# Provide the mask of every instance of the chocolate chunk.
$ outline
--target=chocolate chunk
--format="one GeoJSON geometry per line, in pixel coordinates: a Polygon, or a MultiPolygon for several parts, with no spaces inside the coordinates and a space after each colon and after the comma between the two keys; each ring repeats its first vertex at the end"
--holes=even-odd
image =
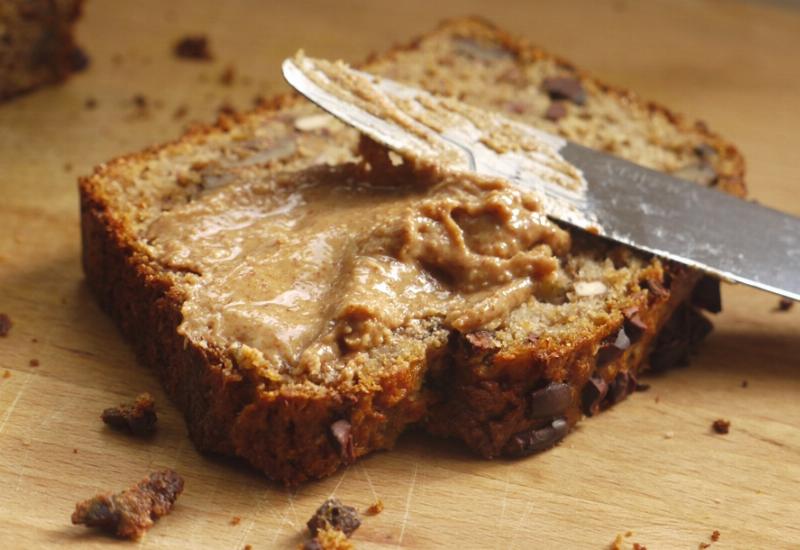
{"type": "Polygon", "coordinates": [[[183,38],[176,42],[173,51],[175,56],[184,59],[202,61],[210,61],[212,58],[207,37],[203,35],[190,35],[183,38]]]}
{"type": "Polygon", "coordinates": [[[692,293],[691,300],[692,304],[713,313],[717,313],[722,312],[720,286],[720,281],[716,277],[708,276],[704,276],[696,285],[692,293]]]}
{"type": "Polygon", "coordinates": [[[608,385],[603,378],[592,376],[584,386],[581,394],[582,408],[584,414],[590,417],[596,414],[600,411],[600,405],[605,398],[608,392],[608,385]]]}
{"type": "Polygon", "coordinates": [[[545,112],[544,117],[548,120],[555,122],[563,118],[567,115],[567,109],[563,101],[555,101],[550,104],[545,112]]]}
{"type": "Polygon", "coordinates": [[[693,148],[693,152],[700,158],[704,160],[709,160],[717,156],[718,156],[717,150],[709,144],[705,143],[701,143],[693,148]]]}
{"type": "Polygon", "coordinates": [[[512,457],[521,457],[545,450],[553,446],[565,437],[569,430],[568,422],[563,418],[557,418],[550,425],[542,428],[536,428],[515,434],[506,445],[504,449],[504,455],[512,457]]]}
{"type": "Polygon", "coordinates": [[[465,335],[466,340],[476,349],[487,350],[495,349],[496,345],[493,343],[492,334],[488,331],[476,331],[478,332],[469,333],[465,335]]]}
{"type": "Polygon", "coordinates": [[[706,186],[715,186],[718,180],[718,174],[711,164],[702,160],[701,162],[682,167],[672,172],[672,175],[678,178],[706,186]]]}
{"type": "Polygon", "coordinates": [[[785,312],[790,310],[794,305],[794,301],[786,298],[779,299],[779,301],[775,311],[781,312],[785,312]]]}
{"type": "Polygon", "coordinates": [[[101,416],[103,422],[115,429],[126,430],[134,434],[139,436],[152,434],[155,430],[157,421],[157,417],[154,400],[149,393],[144,393],[139,395],[133,405],[122,404],[117,407],[109,408],[104,410],[101,416]]]}
{"type": "Polygon", "coordinates": [[[543,87],[552,100],[569,100],[578,105],[584,105],[586,101],[586,94],[580,82],[577,78],[569,77],[548,77],[543,80],[543,87]]]}
{"type": "Polygon", "coordinates": [[[605,340],[598,350],[597,359],[597,368],[602,367],[619,358],[631,345],[631,341],[627,335],[623,326],[618,332],[605,340]]]}
{"type": "Polygon", "coordinates": [[[658,280],[652,279],[644,279],[643,284],[650,292],[656,299],[665,299],[669,297],[669,292],[658,280]]]}
{"type": "Polygon", "coordinates": [[[723,435],[729,433],[730,426],[731,422],[723,419],[716,419],[712,424],[712,428],[715,433],[723,435]]]}
{"type": "Polygon", "coordinates": [[[571,388],[569,384],[556,382],[552,382],[545,387],[533,392],[530,397],[530,402],[529,415],[533,418],[544,418],[558,416],[563,414],[569,406],[572,400],[571,388]]]}
{"type": "Polygon", "coordinates": [[[318,532],[324,529],[329,528],[343,532],[348,537],[359,527],[361,523],[358,512],[355,508],[342,504],[337,498],[328,498],[317,510],[307,523],[307,526],[312,537],[317,536],[318,532]]]}
{"type": "Polygon", "coordinates": [[[330,427],[332,435],[333,435],[338,445],[341,457],[343,462],[348,463],[352,462],[355,458],[354,448],[352,434],[352,425],[346,420],[342,419],[335,422],[330,427]]]}
{"type": "Polygon", "coordinates": [[[624,321],[623,328],[627,337],[629,338],[630,344],[634,344],[640,340],[647,330],[647,326],[641,318],[636,307],[633,307],[623,310],[624,321]]]}
{"type": "Polygon", "coordinates": [[[152,474],[127,490],[116,494],[102,494],[78,503],[71,519],[72,523],[101,528],[123,538],[138,539],[153,525],[154,521],[170,512],[178,496],[183,490],[184,482],[180,475],[169,468],[152,474]]]}
{"type": "Polygon", "coordinates": [[[632,378],[628,373],[620,372],[615,377],[610,384],[608,393],[606,399],[602,405],[605,408],[610,407],[625,399],[635,386],[635,378],[632,378]]]}
{"type": "Polygon", "coordinates": [[[7,314],[0,313],[0,337],[4,337],[8,335],[13,324],[10,318],[7,314]]]}
{"type": "Polygon", "coordinates": [[[654,370],[662,370],[674,367],[680,367],[688,365],[690,353],[694,351],[699,343],[710,333],[713,327],[710,321],[692,307],[684,304],[677,309],[662,329],[657,340],[654,345],[649,357],[650,366],[654,370]]]}

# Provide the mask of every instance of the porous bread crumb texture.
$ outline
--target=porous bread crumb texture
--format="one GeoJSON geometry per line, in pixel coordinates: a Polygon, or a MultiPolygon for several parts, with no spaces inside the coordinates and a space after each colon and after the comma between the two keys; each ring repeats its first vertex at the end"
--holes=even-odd
{"type": "Polygon", "coordinates": [[[61,81],[74,71],[81,69],[86,62],[84,55],[76,46],[73,36],[73,27],[80,15],[84,0],[3,0],[0,4],[0,100],[6,99],[45,84],[61,81]]]}
{"type": "MultiPolygon", "coordinates": [[[[81,181],[83,252],[87,280],[103,306],[109,311],[145,362],[157,370],[168,393],[184,411],[193,441],[203,450],[241,456],[272,478],[292,484],[329,474],[351,459],[391,445],[407,425],[420,422],[435,434],[459,438],[484,457],[499,456],[519,434],[551,434],[550,419],[530,417],[531,393],[558,381],[570,385],[570,404],[557,414],[573,425],[584,413],[582,389],[590,378],[610,387],[605,403],[624,398],[661,326],[687,297],[699,276],[694,272],[608,244],[595,237],[574,234],[572,251],[561,259],[557,284],[479,334],[451,333],[432,323],[404,328],[396,346],[353,357],[353,371],[366,374],[340,384],[316,385],[303,380],[268,388],[255,371],[241,367],[237,358],[202,339],[188,341],[178,334],[182,304],[190,284],[202,284],[202,275],[166,269],[154,260],[152,245],[141,237],[161,212],[193,200],[214,187],[252,181],[324,164],[337,165],[359,159],[358,134],[295,96],[281,96],[248,115],[222,116],[215,127],[194,129],[178,141],[109,162],[81,181]],[[329,427],[342,418],[350,422],[353,453],[343,454],[329,427]],[[634,315],[647,327],[635,341],[619,346],[620,333],[634,315]]],[[[698,181],[743,196],[744,161],[734,148],[710,132],[632,94],[597,82],[562,60],[508,37],[482,20],[464,19],[447,22],[414,43],[370,60],[363,68],[438,93],[446,93],[479,107],[504,111],[510,117],[660,170],[698,174],[698,181]],[[544,115],[553,99],[541,88],[544,78],[563,75],[578,79],[587,96],[583,104],[567,103],[567,115],[554,122],[544,115]]]]}

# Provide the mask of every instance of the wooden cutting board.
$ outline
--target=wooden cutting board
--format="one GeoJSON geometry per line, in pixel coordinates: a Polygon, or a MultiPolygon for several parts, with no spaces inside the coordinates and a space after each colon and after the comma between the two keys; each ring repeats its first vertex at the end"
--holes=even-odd
{"type": "Polygon", "coordinates": [[[325,480],[287,491],[241,465],[199,455],[187,438],[180,415],[89,296],[81,275],[76,178],[105,159],[177,136],[189,120],[210,121],[221,102],[246,109],[254,97],[284,89],[277,63],[300,46],[315,54],[353,60],[429,29],[441,18],[475,12],[572,59],[609,80],[697,116],[740,145],[748,160],[751,195],[766,204],[800,215],[798,136],[800,117],[800,13],[787,2],[679,1],[495,2],[406,0],[392,3],[299,1],[268,6],[259,0],[90,1],[79,33],[92,58],[91,69],[64,85],[0,105],[0,310],[13,318],[12,332],[0,341],[0,548],[103,547],[116,541],[68,522],[75,501],[100,491],[125,488],[156,467],[173,467],[186,478],[186,489],[173,513],[159,522],[138,546],[148,548],[291,548],[303,539],[305,521],[324,498],[332,494],[362,509],[380,498],[386,510],[366,519],[352,539],[361,548],[607,548],[619,533],[625,549],[637,542],[651,549],[696,548],[718,529],[722,535],[713,548],[800,548],[800,307],[777,314],[777,298],[742,288],[724,287],[725,311],[716,318],[717,329],[691,367],[646,380],[653,386],[601,416],[585,421],[557,449],[519,462],[481,461],[457,445],[413,433],[402,438],[395,451],[375,454],[325,480]],[[105,430],[98,413],[147,389],[157,397],[162,427],[153,441],[140,441],[105,430]],[[210,63],[178,61],[169,54],[173,40],[188,32],[208,33],[215,59],[210,63]],[[718,417],[732,421],[729,435],[714,435],[709,426],[718,417]],[[229,63],[236,67],[233,85],[220,84],[220,75],[229,63]],[[148,107],[136,107],[135,95],[143,94],[148,107]],[[175,119],[179,108],[189,109],[186,117],[175,119]]]}

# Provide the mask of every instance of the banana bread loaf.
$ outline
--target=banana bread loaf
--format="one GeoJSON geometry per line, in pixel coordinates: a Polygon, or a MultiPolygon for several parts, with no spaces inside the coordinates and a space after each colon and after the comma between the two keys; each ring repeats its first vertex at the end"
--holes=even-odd
{"type": "MultiPolygon", "coordinates": [[[[194,129],[177,141],[105,163],[80,182],[84,268],[89,286],[146,363],[156,369],[166,389],[185,414],[191,437],[201,450],[243,457],[271,478],[290,484],[324,476],[372,450],[389,448],[407,426],[418,425],[437,435],[456,438],[484,457],[528,455],[556,444],[583,415],[592,415],[620,401],[636,387],[636,375],[650,362],[661,368],[680,361],[709,330],[709,325],[690,303],[698,272],[552,225],[536,213],[536,205],[501,189],[493,200],[476,189],[441,207],[441,189],[461,184],[434,179],[397,164],[392,155],[295,95],[284,95],[246,115],[222,116],[215,127],[194,129]],[[440,237],[464,247],[490,266],[510,260],[536,282],[523,291],[477,278],[464,288],[458,271],[426,247],[440,237]],[[512,219],[537,220],[537,226],[506,240],[512,219]],[[380,280],[376,273],[400,286],[373,284],[365,294],[356,282],[380,280]],[[463,299],[452,314],[453,289],[481,299],[463,299]],[[421,293],[425,300],[409,302],[397,288],[421,293]]],[[[567,62],[515,39],[479,19],[458,19],[362,65],[367,70],[512,117],[564,137],[742,197],[744,161],[735,148],[711,132],[633,94],[596,81],[567,62]]]]}

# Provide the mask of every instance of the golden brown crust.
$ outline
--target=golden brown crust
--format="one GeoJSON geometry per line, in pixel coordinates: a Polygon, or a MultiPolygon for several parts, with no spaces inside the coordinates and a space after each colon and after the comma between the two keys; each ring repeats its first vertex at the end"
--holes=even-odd
{"type": "MultiPolygon", "coordinates": [[[[332,473],[345,462],[374,450],[389,447],[408,424],[422,421],[432,433],[460,438],[486,458],[510,452],[508,446],[520,434],[541,429],[542,419],[528,418],[532,392],[545,381],[567,382],[571,388],[571,404],[564,414],[570,426],[581,417],[581,390],[589,377],[599,374],[610,383],[620,374],[637,373],[656,334],[677,306],[686,299],[699,276],[693,271],[669,266],[672,289],[663,293],[642,292],[618,308],[637,307],[649,330],[620,356],[596,369],[600,348],[625,322],[619,311],[612,321],[567,350],[519,346],[513,349],[485,350],[455,336],[450,344],[453,360],[443,361],[435,357],[426,357],[427,371],[419,365],[376,381],[379,388],[341,394],[333,390],[312,394],[286,388],[270,393],[261,392],[217,350],[199,348],[179,335],[177,328],[181,321],[181,301],[167,275],[142,250],[133,229],[113,210],[103,183],[127,166],[140,164],[171,148],[190,145],[216,134],[229,132],[237,124],[287,108],[299,100],[293,93],[275,97],[250,114],[221,117],[214,126],[196,126],[177,141],[113,160],[96,168],[92,175],[80,181],[84,270],[90,287],[128,339],[132,341],[142,361],[156,369],[169,395],[184,412],[192,439],[203,450],[242,457],[274,479],[293,484],[332,473]],[[344,453],[330,426],[341,419],[349,421],[352,452],[344,453]]],[[[744,194],[744,163],[737,150],[700,124],[693,124],[655,104],[642,102],[633,93],[601,84],[607,93],[664,114],[685,132],[695,134],[721,151],[719,188],[736,195],[744,194]]],[[[472,18],[445,22],[432,35],[453,31],[490,33],[495,40],[524,56],[553,58],[549,54],[515,40],[486,23],[472,18]]],[[[416,47],[420,40],[392,49],[379,60],[416,47]]],[[[644,272],[662,284],[663,273],[644,272]]]]}

